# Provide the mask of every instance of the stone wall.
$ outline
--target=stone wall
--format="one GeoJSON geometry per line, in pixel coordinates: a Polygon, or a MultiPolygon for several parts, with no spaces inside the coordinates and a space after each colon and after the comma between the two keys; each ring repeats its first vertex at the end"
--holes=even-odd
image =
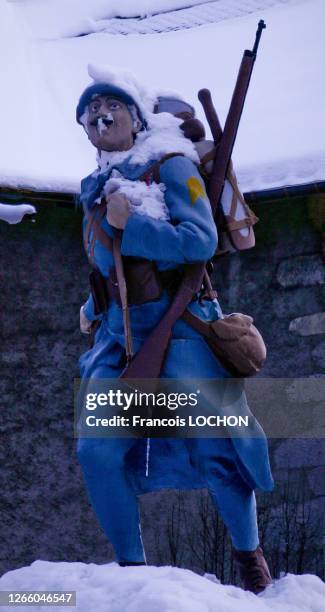
{"type": "MultiPolygon", "coordinates": [[[[79,307],[86,297],[88,266],[82,249],[79,211],[42,205],[33,224],[29,219],[18,226],[0,225],[1,315],[0,446],[1,528],[0,572],[29,564],[35,559],[68,560],[103,563],[113,558],[112,550],[98,525],[87,500],[79,467],[76,461],[72,428],[73,416],[73,379],[77,374],[77,357],[86,347],[86,340],[80,336],[78,327],[79,307]]],[[[240,311],[252,314],[268,345],[268,357],[263,376],[276,377],[302,377],[325,374],[325,277],[322,259],[324,219],[324,200],[320,197],[260,204],[253,207],[261,222],[256,226],[257,248],[220,260],[215,266],[215,281],[220,294],[220,301],[225,312],[240,311]]],[[[271,440],[272,464],[277,482],[276,491],[260,501],[274,507],[280,506],[279,488],[290,476],[297,480],[304,474],[304,490],[316,518],[323,507],[324,495],[321,467],[324,463],[324,444],[322,439],[300,440],[271,440]]],[[[141,501],[144,535],[149,563],[165,563],[170,561],[158,554],[156,545],[157,528],[163,540],[173,495],[163,492],[145,496],[141,501]]],[[[196,497],[189,495],[191,510],[195,513],[196,497]]],[[[188,566],[197,567],[190,560],[188,566]]]]}
{"type": "MultiPolygon", "coordinates": [[[[268,350],[267,362],[260,375],[273,378],[304,378],[325,376],[325,271],[324,264],[325,196],[296,198],[275,203],[262,203],[253,208],[261,220],[256,227],[257,245],[254,249],[221,260],[216,267],[215,280],[224,312],[241,311],[252,315],[265,340],[268,350]]],[[[298,514],[297,525],[301,523],[300,515],[304,512],[310,514],[308,529],[314,546],[317,540],[321,549],[324,538],[325,482],[324,475],[325,458],[324,419],[322,415],[323,424],[319,423],[319,438],[291,439],[270,439],[271,462],[276,484],[273,494],[259,495],[261,505],[271,505],[280,514],[284,512],[284,497],[295,499],[298,514]]],[[[309,551],[310,564],[306,566],[305,571],[316,571],[311,558],[317,554],[309,551]]],[[[324,577],[324,561],[320,560],[317,571],[324,577]]],[[[318,406],[324,415],[324,395],[318,406]]]]}

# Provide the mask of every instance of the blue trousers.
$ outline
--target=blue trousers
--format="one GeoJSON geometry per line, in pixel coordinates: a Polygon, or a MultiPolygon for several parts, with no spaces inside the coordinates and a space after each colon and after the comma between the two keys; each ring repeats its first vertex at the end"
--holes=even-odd
{"type": "MultiPolygon", "coordinates": [[[[126,455],[137,441],[129,438],[110,439],[81,438],[78,442],[78,458],[82,468],[90,500],[99,521],[105,533],[112,544],[118,561],[141,561],[145,559],[141,536],[140,520],[137,497],[125,467],[126,455]]],[[[238,472],[235,461],[235,452],[228,437],[216,439],[196,439],[186,440],[192,463],[200,470],[216,507],[228,528],[234,547],[240,550],[254,550],[259,543],[256,513],[255,493],[243,480],[238,472]]]]}
{"type": "MultiPolygon", "coordinates": [[[[104,531],[114,548],[118,561],[128,561],[139,562],[145,560],[142,542],[137,494],[126,466],[127,455],[137,441],[133,438],[79,438],[77,448],[78,457],[83,473],[89,497],[96,515],[104,531]]],[[[234,547],[239,550],[255,550],[259,542],[254,491],[243,479],[237,466],[238,457],[230,438],[204,439],[197,438],[185,440],[191,463],[198,471],[229,531],[234,547]]],[[[224,377],[226,374],[213,357],[202,359],[192,357],[185,341],[182,355],[176,342],[178,356],[168,362],[162,374],[166,378],[190,377],[195,368],[198,377],[224,377]],[[183,372],[179,369],[183,364],[183,372]]],[[[107,365],[106,353],[87,376],[94,381],[100,378],[116,378],[120,373],[120,368],[116,362],[115,368],[107,365]]],[[[109,354],[112,360],[113,350],[109,354]]]]}

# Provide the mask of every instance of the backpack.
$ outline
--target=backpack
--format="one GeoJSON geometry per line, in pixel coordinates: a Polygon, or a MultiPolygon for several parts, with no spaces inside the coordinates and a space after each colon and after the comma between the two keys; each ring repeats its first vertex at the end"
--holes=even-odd
{"type": "MultiPolygon", "coordinates": [[[[219,257],[226,254],[251,248],[255,246],[255,238],[253,226],[259,219],[249,207],[238,185],[232,162],[230,162],[224,187],[218,208],[215,220],[218,232],[218,248],[214,257],[219,257]]],[[[195,116],[195,109],[184,101],[176,98],[159,96],[154,109],[154,113],[169,112],[178,118],[184,119],[180,127],[186,137],[192,141],[198,154],[200,161],[198,169],[205,183],[208,193],[209,191],[209,179],[211,174],[216,147],[214,142],[206,139],[204,126],[195,116]]]]}
{"type": "MultiPolygon", "coordinates": [[[[249,249],[255,246],[255,237],[253,226],[259,219],[249,207],[245,200],[243,195],[239,188],[232,162],[230,162],[220,202],[217,210],[216,221],[219,239],[218,245],[218,249],[215,256],[219,256],[224,254],[249,249]]],[[[202,140],[194,144],[200,158],[199,171],[203,179],[208,191],[209,179],[213,164],[213,159],[216,149],[213,141],[206,140],[202,140]]]]}

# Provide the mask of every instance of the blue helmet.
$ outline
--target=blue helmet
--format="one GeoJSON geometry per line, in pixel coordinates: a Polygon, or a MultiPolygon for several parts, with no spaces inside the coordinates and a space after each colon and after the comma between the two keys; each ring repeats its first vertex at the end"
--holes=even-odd
{"type": "Polygon", "coordinates": [[[80,98],[76,110],[76,119],[78,123],[82,125],[81,118],[87,107],[94,95],[109,95],[124,102],[128,106],[132,106],[136,108],[138,116],[144,127],[146,123],[139,107],[131,95],[121,88],[112,84],[106,83],[96,83],[89,86],[85,89],[80,98]]]}

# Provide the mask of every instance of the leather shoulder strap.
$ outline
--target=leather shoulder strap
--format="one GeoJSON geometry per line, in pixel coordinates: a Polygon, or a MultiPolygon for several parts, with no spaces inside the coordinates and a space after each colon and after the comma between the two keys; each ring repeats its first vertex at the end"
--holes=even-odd
{"type": "Polygon", "coordinates": [[[209,324],[206,322],[202,320],[187,309],[186,309],[183,314],[181,318],[199,333],[204,337],[208,337],[209,335],[209,324]]]}
{"type": "Polygon", "coordinates": [[[95,206],[93,210],[85,212],[88,222],[85,231],[84,238],[85,248],[88,255],[88,242],[90,231],[93,230],[93,238],[91,242],[91,246],[89,256],[90,262],[94,264],[93,252],[95,240],[99,240],[113,255],[118,283],[118,289],[121,301],[123,316],[126,354],[128,362],[132,358],[133,354],[132,337],[127,296],[127,290],[121,252],[121,232],[116,230],[114,239],[107,235],[101,226],[101,222],[106,212],[106,201],[104,198],[99,206],[95,206]]]}
{"type": "Polygon", "coordinates": [[[174,152],[165,155],[146,170],[137,180],[143,181],[148,183],[152,179],[155,183],[160,183],[160,168],[163,163],[169,159],[178,156],[184,156],[184,154],[179,152],[174,152]]]}
{"type": "Polygon", "coordinates": [[[93,231],[93,238],[91,242],[90,249],[89,258],[92,264],[93,260],[94,243],[97,238],[111,253],[113,250],[113,241],[101,227],[101,222],[103,218],[106,213],[106,202],[107,201],[103,200],[100,205],[96,205],[93,209],[84,213],[87,219],[87,224],[84,233],[84,247],[88,256],[88,243],[90,232],[93,231]]]}

